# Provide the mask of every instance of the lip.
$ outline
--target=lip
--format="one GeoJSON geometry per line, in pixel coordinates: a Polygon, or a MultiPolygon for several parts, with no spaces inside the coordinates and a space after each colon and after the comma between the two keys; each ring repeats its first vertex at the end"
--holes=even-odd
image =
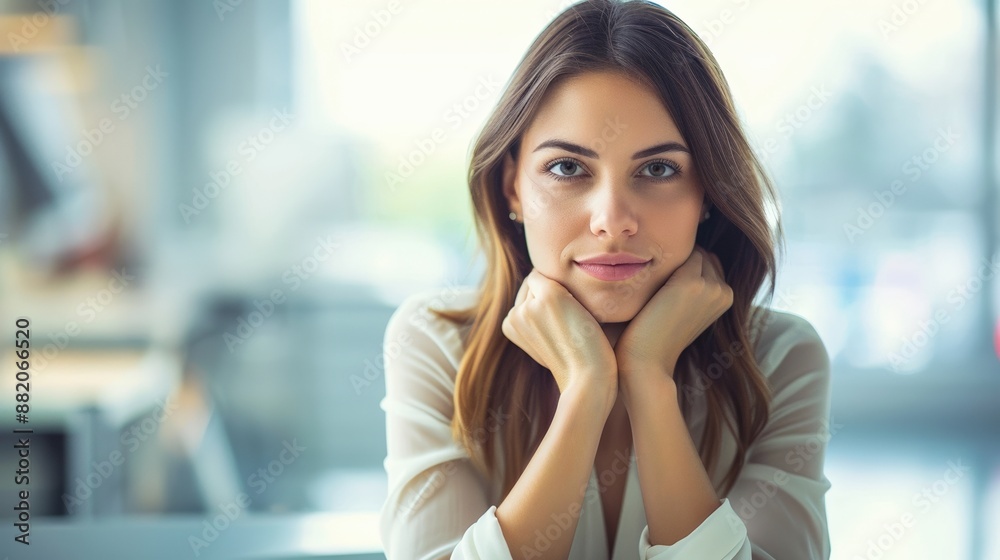
{"type": "Polygon", "coordinates": [[[575,261],[579,264],[613,265],[632,264],[642,264],[647,263],[652,259],[645,259],[629,253],[605,253],[586,259],[575,261]]]}
{"type": "Polygon", "coordinates": [[[644,261],[646,262],[618,264],[600,264],[584,262],[576,262],[575,264],[588,274],[593,277],[603,281],[620,281],[628,279],[634,276],[644,268],[649,265],[650,261],[644,261]]]}

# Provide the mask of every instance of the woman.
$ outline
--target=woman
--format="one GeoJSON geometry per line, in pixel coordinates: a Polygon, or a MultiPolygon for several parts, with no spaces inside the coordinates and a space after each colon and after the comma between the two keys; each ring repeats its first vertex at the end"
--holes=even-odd
{"type": "Polygon", "coordinates": [[[481,287],[412,295],[391,317],[385,337],[388,496],[381,513],[381,534],[388,558],[787,559],[829,558],[830,549],[824,499],[830,484],[823,472],[829,405],[829,359],[817,333],[805,319],[752,304],[767,277],[772,300],[780,226],[772,232],[766,216],[774,191],[744,136],[721,70],[703,42],[672,13],[652,3],[588,0],[567,8],[540,34],[525,56],[476,141],[468,180],[487,269],[481,287]]]}

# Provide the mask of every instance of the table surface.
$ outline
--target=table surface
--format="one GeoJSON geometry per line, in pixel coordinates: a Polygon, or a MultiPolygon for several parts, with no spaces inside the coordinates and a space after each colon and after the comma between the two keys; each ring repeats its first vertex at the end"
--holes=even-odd
{"type": "Polygon", "coordinates": [[[100,517],[80,522],[58,516],[30,520],[29,546],[20,545],[13,540],[18,533],[10,522],[0,524],[0,549],[12,559],[56,559],[71,558],[167,560],[193,559],[276,560],[332,558],[366,560],[384,559],[378,531],[378,512],[340,513],[299,513],[279,514],[238,512],[231,522],[220,510],[210,514],[120,516],[100,517]],[[218,530],[210,529],[213,523],[218,530]]]}
{"type": "MultiPolygon", "coordinates": [[[[173,353],[151,348],[123,349],[64,349],[48,359],[32,353],[30,373],[30,408],[28,425],[21,425],[15,422],[15,404],[12,383],[0,401],[0,427],[41,428],[66,428],[73,420],[72,413],[87,409],[99,410],[103,418],[115,427],[152,408],[170,397],[180,379],[180,358],[173,353]]],[[[3,354],[4,364],[13,364],[17,360],[12,348],[3,354]]]]}

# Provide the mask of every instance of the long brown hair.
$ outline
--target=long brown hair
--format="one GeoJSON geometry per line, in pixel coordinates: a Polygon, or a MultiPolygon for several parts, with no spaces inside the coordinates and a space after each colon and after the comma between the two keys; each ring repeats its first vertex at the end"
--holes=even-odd
{"type": "Polygon", "coordinates": [[[689,415],[689,396],[693,389],[704,395],[708,413],[699,453],[710,474],[719,460],[722,427],[728,426],[737,444],[736,456],[723,481],[722,495],[728,494],[744,464],[747,449],[765,427],[769,412],[770,391],[751,350],[756,321],[764,310],[753,303],[766,277],[770,284],[763,294],[768,303],[773,297],[776,272],[776,244],[782,239],[781,222],[769,226],[767,202],[776,200],[774,188],[750,146],[735,111],[729,87],[713,55],[691,29],[667,9],[644,0],[584,0],[565,9],[541,32],[524,56],[477,139],[472,152],[468,179],[480,248],[485,253],[486,269],[477,301],[469,310],[433,310],[439,317],[470,326],[455,382],[453,437],[467,449],[475,464],[491,481],[502,471],[501,501],[514,486],[551,423],[558,389],[550,373],[502,334],[501,323],[513,305],[518,288],[532,267],[522,231],[507,216],[509,210],[502,192],[502,161],[508,151],[516,157],[518,144],[548,90],[558,81],[589,71],[617,70],[656,91],[687,143],[713,212],[698,228],[696,243],[719,256],[734,294],[733,305],[682,353],[675,372],[685,416],[689,415]],[[727,355],[725,369],[708,379],[712,356],[727,355]],[[505,419],[501,427],[489,423],[498,416],[505,419]],[[504,465],[496,465],[501,445],[504,465]]]}

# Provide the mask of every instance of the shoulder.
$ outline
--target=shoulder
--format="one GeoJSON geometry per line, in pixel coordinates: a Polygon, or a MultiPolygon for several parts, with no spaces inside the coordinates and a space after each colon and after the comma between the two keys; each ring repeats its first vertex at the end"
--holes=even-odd
{"type": "Polygon", "coordinates": [[[806,319],[794,313],[767,308],[758,308],[758,313],[751,329],[751,339],[754,343],[755,358],[763,373],[773,383],[786,383],[807,373],[821,377],[828,377],[830,364],[829,356],[821,337],[813,325],[806,319]]]}
{"type": "Polygon", "coordinates": [[[417,292],[408,296],[400,303],[391,316],[387,325],[387,330],[405,330],[409,327],[414,327],[430,336],[438,336],[449,331],[454,323],[438,317],[430,310],[457,311],[470,308],[478,302],[480,292],[478,288],[467,286],[448,286],[442,288],[417,292]]]}
{"type": "Polygon", "coordinates": [[[387,322],[383,343],[384,352],[388,361],[395,354],[407,354],[420,353],[446,359],[457,369],[466,333],[469,325],[460,325],[436,315],[431,310],[456,311],[470,308],[478,302],[480,292],[478,288],[467,286],[448,286],[441,288],[416,292],[406,297],[394,311],[387,322]]]}

